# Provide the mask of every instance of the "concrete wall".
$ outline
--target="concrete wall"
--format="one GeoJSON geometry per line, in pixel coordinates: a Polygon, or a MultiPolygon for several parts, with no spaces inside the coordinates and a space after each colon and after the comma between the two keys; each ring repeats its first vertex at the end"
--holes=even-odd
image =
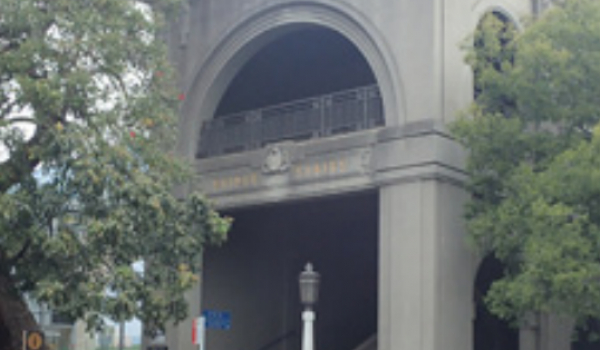
{"type": "Polygon", "coordinates": [[[464,244],[464,231],[460,214],[465,197],[464,192],[454,185],[430,180],[388,186],[381,190],[380,218],[381,222],[380,263],[379,349],[461,350],[471,348],[472,292],[472,258],[464,244]]]}

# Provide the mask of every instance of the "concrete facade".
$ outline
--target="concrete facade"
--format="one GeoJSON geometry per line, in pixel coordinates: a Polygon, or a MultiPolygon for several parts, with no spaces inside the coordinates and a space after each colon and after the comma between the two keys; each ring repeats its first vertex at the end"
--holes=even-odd
{"type": "MultiPolygon", "coordinates": [[[[224,211],[243,216],[260,207],[265,220],[234,229],[231,246],[206,255],[202,287],[190,292],[191,313],[198,316],[203,308],[232,309],[235,331],[209,335],[208,349],[235,350],[299,349],[299,345],[286,336],[299,315],[294,280],[304,258],[314,257],[333,277],[350,265],[360,285],[360,265],[349,264],[352,253],[368,262],[370,256],[348,250],[346,260],[335,258],[345,250],[330,246],[328,232],[354,232],[353,227],[373,233],[346,241],[368,246],[374,238],[377,264],[367,273],[376,275],[376,302],[359,314],[366,318],[375,315],[375,330],[371,324],[348,326],[332,339],[320,338],[329,350],[377,349],[384,350],[473,350],[473,291],[479,260],[466,246],[461,207],[467,197],[462,185],[466,179],[463,150],[447,135],[446,124],[473,99],[472,72],[463,62],[461,46],[486,12],[499,11],[517,24],[541,6],[537,1],[509,0],[189,0],[183,15],[169,34],[173,58],[181,76],[180,87],[187,97],[182,110],[178,151],[195,162],[201,178],[197,185],[224,211]],[[298,142],[288,141],[237,154],[196,160],[202,123],[213,118],[225,93],[246,63],[270,44],[306,27],[332,31],[348,40],[364,57],[382,94],[385,125],[364,131],[298,142]],[[278,223],[277,208],[290,203],[309,220],[317,214],[298,203],[309,203],[308,208],[325,205],[327,198],[339,198],[322,228],[306,226],[306,230],[320,234],[309,239],[317,244],[301,248],[302,240],[292,244],[275,233],[288,231],[299,235],[302,219],[292,226],[294,215],[287,212],[280,217],[290,218],[278,223]],[[351,215],[343,209],[352,202],[373,214],[351,228],[343,225],[351,215]],[[359,334],[351,344],[336,338],[359,334]],[[247,242],[238,236],[252,235],[247,242]]],[[[325,287],[332,307],[322,301],[322,317],[340,325],[354,316],[346,311],[370,299],[371,288],[349,285],[345,287],[325,287]],[[354,291],[344,297],[345,289],[354,291]]],[[[521,330],[519,342],[521,350],[568,349],[564,336],[569,331],[558,322],[548,319],[521,330]]],[[[167,339],[172,350],[191,350],[191,319],[169,329],[167,339]]],[[[257,81],[257,89],[266,87],[257,81]]]]}

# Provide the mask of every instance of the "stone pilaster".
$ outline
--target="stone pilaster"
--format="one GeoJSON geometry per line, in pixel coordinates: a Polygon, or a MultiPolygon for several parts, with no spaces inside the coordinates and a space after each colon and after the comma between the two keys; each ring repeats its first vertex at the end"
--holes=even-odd
{"type": "Polygon", "coordinates": [[[379,350],[463,350],[472,348],[472,280],[472,257],[465,245],[461,213],[465,196],[462,189],[452,184],[432,179],[385,186],[380,193],[380,249],[379,350]]]}

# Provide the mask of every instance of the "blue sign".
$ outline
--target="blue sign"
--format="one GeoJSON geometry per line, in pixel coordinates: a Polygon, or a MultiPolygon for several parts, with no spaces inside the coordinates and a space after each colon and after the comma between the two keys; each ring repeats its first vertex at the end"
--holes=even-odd
{"type": "Polygon", "coordinates": [[[231,327],[231,316],[230,312],[225,311],[211,310],[204,310],[202,314],[205,318],[205,325],[207,329],[212,329],[229,330],[231,327]]]}

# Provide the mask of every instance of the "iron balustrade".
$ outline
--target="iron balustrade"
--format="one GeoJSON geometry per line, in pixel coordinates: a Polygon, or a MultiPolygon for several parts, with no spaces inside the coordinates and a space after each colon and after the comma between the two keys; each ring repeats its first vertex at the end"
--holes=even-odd
{"type": "Polygon", "coordinates": [[[320,96],[288,102],[255,110],[241,112],[229,115],[219,116],[209,121],[204,122],[201,131],[198,157],[203,158],[251,150],[263,147],[268,144],[289,140],[298,141],[329,136],[368,129],[383,125],[384,121],[382,100],[378,86],[372,85],[320,96]]]}

